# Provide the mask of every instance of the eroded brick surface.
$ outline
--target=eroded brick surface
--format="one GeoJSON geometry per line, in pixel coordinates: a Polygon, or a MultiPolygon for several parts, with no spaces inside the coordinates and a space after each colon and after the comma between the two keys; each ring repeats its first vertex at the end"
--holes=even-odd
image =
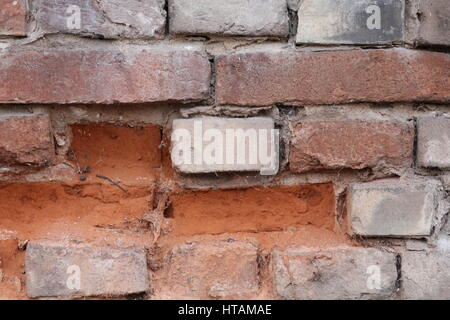
{"type": "Polygon", "coordinates": [[[47,115],[26,115],[24,116],[8,116],[0,117],[0,164],[8,165],[21,164],[42,165],[49,164],[55,156],[55,152],[51,127],[50,120],[47,115]]]}
{"type": "Polygon", "coordinates": [[[383,121],[348,120],[346,121],[301,121],[292,124],[292,133],[290,153],[290,169],[295,172],[304,172],[323,169],[340,169],[347,168],[358,169],[380,167],[406,168],[411,166],[413,158],[414,130],[412,124],[383,121]]]}
{"type": "Polygon", "coordinates": [[[394,293],[395,285],[397,279],[396,254],[372,248],[333,248],[325,249],[298,247],[294,247],[283,250],[274,250],[272,257],[273,261],[272,272],[275,290],[280,297],[286,299],[320,299],[324,300],[339,299],[372,299],[387,298],[394,293]]]}
{"type": "Polygon", "coordinates": [[[13,36],[26,36],[26,23],[27,9],[25,0],[0,0],[0,35],[13,36]]]}
{"type": "Polygon", "coordinates": [[[248,106],[282,104],[326,104],[356,102],[430,101],[441,102],[450,102],[450,58],[448,54],[400,49],[389,49],[387,50],[356,50],[321,52],[297,52],[283,51],[261,52],[257,51],[220,56],[217,60],[216,76],[217,80],[216,90],[218,103],[248,106]]]}
{"type": "Polygon", "coordinates": [[[40,243],[30,243],[27,248],[26,257],[27,292],[29,297],[35,298],[42,297],[110,296],[116,296],[144,292],[149,289],[146,255],[144,249],[117,249],[82,247],[75,247],[63,245],[48,245],[40,243]]]}
{"type": "Polygon", "coordinates": [[[34,16],[40,27],[47,32],[71,33],[80,35],[107,38],[163,38],[165,30],[165,23],[166,13],[164,9],[164,0],[129,0],[125,1],[115,0],[102,0],[98,1],[90,0],[73,0],[69,2],[61,0],[38,0],[33,2],[34,16]]]}
{"type": "Polygon", "coordinates": [[[227,35],[270,36],[286,37],[289,31],[288,14],[286,0],[268,0],[264,1],[254,0],[248,0],[244,1],[240,0],[227,1],[217,0],[169,0],[170,30],[172,33],[183,34],[204,34],[227,35]]]}
{"type": "Polygon", "coordinates": [[[176,245],[171,252],[167,260],[165,280],[162,289],[162,295],[180,299],[233,298],[248,298],[257,294],[259,286],[257,254],[257,245],[253,243],[244,241],[238,241],[230,239],[229,241],[192,242],[176,245]]]}
{"type": "Polygon", "coordinates": [[[93,50],[89,49],[43,50],[38,49],[18,52],[8,52],[1,56],[2,62],[0,66],[0,103],[95,103],[99,104],[177,101],[192,101],[205,99],[209,91],[210,80],[210,65],[206,54],[198,51],[184,50],[93,50]]]}

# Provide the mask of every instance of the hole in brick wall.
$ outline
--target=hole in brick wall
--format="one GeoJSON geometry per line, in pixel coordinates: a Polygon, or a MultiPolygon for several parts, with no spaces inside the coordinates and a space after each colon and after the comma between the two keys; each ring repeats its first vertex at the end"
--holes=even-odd
{"type": "Polygon", "coordinates": [[[106,176],[114,180],[137,183],[142,182],[146,182],[154,177],[159,173],[161,165],[161,152],[160,148],[161,140],[161,131],[159,126],[155,125],[147,125],[133,128],[103,124],[91,123],[93,124],[76,124],[71,126],[73,136],[71,148],[68,154],[68,159],[81,169],[83,175],[89,178],[98,179],[97,175],[106,176]]]}
{"type": "Polygon", "coordinates": [[[132,241],[136,238],[137,243],[142,242],[142,234],[139,234],[139,227],[136,223],[149,209],[154,194],[152,186],[141,186],[127,187],[127,194],[113,185],[96,183],[92,184],[31,183],[6,183],[0,185],[0,233],[10,230],[15,232],[14,236],[19,239],[42,240],[57,240],[61,239],[83,241],[102,244],[120,241],[132,241]]]}
{"type": "Polygon", "coordinates": [[[173,208],[172,213],[174,220],[174,234],[181,235],[214,234],[241,232],[254,232],[287,230],[289,227],[312,226],[329,230],[333,230],[335,222],[335,200],[333,184],[320,184],[318,185],[292,186],[285,186],[265,188],[261,187],[254,188],[227,190],[188,191],[172,194],[170,198],[173,208]]]}

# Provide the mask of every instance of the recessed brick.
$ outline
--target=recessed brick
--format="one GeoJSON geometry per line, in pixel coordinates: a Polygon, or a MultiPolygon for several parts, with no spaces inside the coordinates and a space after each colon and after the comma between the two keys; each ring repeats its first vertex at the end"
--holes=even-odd
{"type": "Polygon", "coordinates": [[[328,169],[341,169],[345,168],[358,169],[378,167],[391,167],[398,168],[411,166],[413,157],[414,129],[411,124],[386,121],[345,120],[347,121],[302,121],[293,123],[290,153],[290,167],[292,171],[301,173],[313,170],[328,169]]]}
{"type": "Polygon", "coordinates": [[[40,243],[30,243],[27,247],[25,262],[27,279],[27,295],[32,298],[43,297],[68,297],[91,296],[116,296],[144,292],[149,289],[146,255],[144,249],[117,249],[48,245],[40,243]]]}
{"type": "Polygon", "coordinates": [[[429,46],[431,45],[446,46],[450,45],[450,6],[447,0],[430,0],[426,1],[416,0],[410,0],[410,15],[408,20],[409,26],[409,32],[411,32],[412,41],[419,46],[429,46]]]}
{"type": "Polygon", "coordinates": [[[165,30],[165,23],[166,13],[164,9],[165,0],[146,0],[144,1],[132,0],[123,1],[119,0],[73,0],[69,2],[62,0],[35,0],[33,4],[34,10],[34,16],[40,28],[50,33],[69,33],[84,36],[89,36],[107,38],[163,38],[165,30]]]}
{"type": "Polygon", "coordinates": [[[450,169],[450,118],[444,117],[423,116],[418,119],[417,125],[418,131],[417,154],[417,160],[419,166],[426,167],[434,167],[444,169],[450,169]]]}
{"type": "Polygon", "coordinates": [[[0,82],[4,84],[0,89],[0,103],[101,103],[105,104],[116,103],[158,102],[171,101],[195,101],[202,100],[208,96],[210,81],[210,64],[205,53],[192,50],[134,50],[130,48],[121,50],[101,50],[81,49],[49,50],[41,49],[9,52],[1,56],[2,62],[0,66],[0,82]]]}
{"type": "Polygon", "coordinates": [[[415,102],[450,102],[450,58],[449,54],[399,49],[379,49],[377,50],[356,50],[317,52],[273,51],[269,52],[257,51],[220,56],[216,59],[217,103],[250,106],[261,106],[279,104],[308,105],[359,102],[394,102],[398,101],[415,102]]]}
{"type": "Polygon", "coordinates": [[[0,117],[0,164],[12,165],[17,164],[21,165],[25,164],[30,165],[40,165],[49,164],[55,155],[55,152],[51,127],[50,120],[47,115],[29,115],[24,116],[12,116],[0,117]]]}
{"type": "Polygon", "coordinates": [[[402,253],[402,295],[402,299],[415,300],[432,300],[430,299],[446,300],[450,299],[450,276],[448,271],[450,267],[450,254],[443,252],[434,252],[417,251],[402,253]]]}
{"type": "Polygon", "coordinates": [[[234,1],[210,0],[169,0],[170,33],[183,34],[241,35],[255,36],[268,36],[287,37],[289,32],[289,27],[287,5],[285,0],[270,0],[262,1],[258,0],[234,1]]]}
{"type": "Polygon", "coordinates": [[[406,182],[402,182],[395,180],[385,180],[385,181],[366,183],[356,183],[351,185],[349,189],[347,206],[351,225],[351,231],[356,234],[364,236],[418,237],[430,235],[433,223],[433,219],[438,215],[438,205],[439,201],[444,201],[440,198],[439,189],[439,182],[432,180],[425,182],[418,182],[412,181],[406,182]]]}
{"type": "Polygon", "coordinates": [[[250,242],[232,240],[224,241],[191,242],[177,245],[173,248],[166,266],[164,280],[162,286],[163,296],[167,295],[172,299],[181,299],[234,298],[248,298],[257,294],[259,287],[257,252],[257,245],[250,242]]]}
{"type": "Polygon", "coordinates": [[[342,247],[327,249],[300,247],[293,247],[282,251],[274,250],[272,257],[272,273],[276,294],[285,299],[315,300],[356,299],[374,299],[387,298],[394,293],[397,276],[396,263],[396,255],[391,253],[372,248],[362,248],[342,247]]]}
{"type": "Polygon", "coordinates": [[[23,0],[0,0],[0,35],[13,36],[26,36],[26,23],[27,11],[26,2],[23,0]]]}
{"type": "Polygon", "coordinates": [[[297,43],[328,44],[385,44],[403,40],[404,10],[404,0],[343,0],[339,1],[331,0],[306,0],[301,2],[298,12],[298,27],[296,39],[297,43]]]}
{"type": "Polygon", "coordinates": [[[278,136],[274,130],[274,121],[270,118],[259,117],[242,119],[232,118],[220,118],[206,117],[204,118],[178,119],[173,121],[172,130],[172,162],[175,168],[184,173],[203,173],[237,171],[258,171],[264,174],[276,174],[278,170],[278,136]]]}
{"type": "Polygon", "coordinates": [[[216,234],[239,232],[260,232],[281,231],[304,226],[311,226],[329,230],[333,230],[335,225],[335,196],[333,184],[318,184],[313,185],[257,187],[228,190],[189,190],[171,194],[169,198],[171,203],[173,222],[173,234],[183,235],[216,234]]]}

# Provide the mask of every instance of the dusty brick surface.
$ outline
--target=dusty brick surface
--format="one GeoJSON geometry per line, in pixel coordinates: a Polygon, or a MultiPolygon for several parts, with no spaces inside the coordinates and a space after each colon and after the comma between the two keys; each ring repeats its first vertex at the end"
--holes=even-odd
{"type": "Polygon", "coordinates": [[[284,250],[274,250],[272,257],[272,271],[275,291],[280,297],[286,299],[319,299],[323,300],[340,299],[372,299],[387,298],[393,294],[397,277],[396,260],[395,254],[372,248],[334,248],[324,249],[300,247],[294,247],[284,250]]]}
{"type": "Polygon", "coordinates": [[[216,70],[217,84],[216,90],[218,103],[249,106],[273,105],[278,103],[307,105],[358,102],[431,101],[450,102],[450,56],[442,53],[424,52],[402,49],[388,49],[386,50],[353,50],[329,52],[261,52],[257,51],[227,55],[218,57],[216,70]]]}
{"type": "Polygon", "coordinates": [[[23,164],[40,165],[49,164],[55,155],[55,152],[51,127],[50,120],[47,115],[31,115],[29,116],[8,116],[0,117],[0,164],[6,165],[23,164]]]}
{"type": "Polygon", "coordinates": [[[178,119],[173,121],[172,130],[172,162],[179,171],[185,173],[202,173],[236,171],[255,171],[276,174],[278,170],[278,159],[279,155],[275,143],[277,136],[271,136],[274,129],[274,122],[272,118],[257,117],[244,119],[206,117],[205,118],[178,119]],[[266,150],[263,156],[259,154],[262,150],[266,150]],[[198,138],[202,141],[197,143],[198,138]],[[234,143],[234,148],[230,147],[234,143]],[[210,150],[208,146],[213,146],[210,150]]]}
{"type": "Polygon", "coordinates": [[[411,124],[385,121],[346,120],[348,121],[300,121],[292,124],[292,134],[290,152],[290,169],[295,172],[304,172],[323,169],[341,169],[345,168],[358,169],[378,167],[410,167],[413,159],[414,129],[411,124]]]}
{"type": "Polygon", "coordinates": [[[402,182],[395,180],[383,180],[385,181],[366,183],[355,183],[350,186],[347,201],[348,212],[351,225],[351,231],[356,234],[364,236],[389,236],[396,237],[419,236],[430,236],[434,219],[438,213],[437,207],[439,202],[443,200],[439,197],[439,183],[433,180],[425,182],[402,182]]]}
{"type": "Polygon", "coordinates": [[[107,38],[163,38],[165,31],[165,23],[166,13],[164,9],[164,0],[129,0],[125,1],[115,0],[102,0],[98,1],[90,0],[74,0],[69,2],[62,0],[37,0],[33,2],[33,14],[40,28],[49,33],[68,33],[80,35],[107,38]],[[75,21],[79,16],[79,24],[75,21]]]}
{"type": "Polygon", "coordinates": [[[240,0],[227,1],[217,0],[169,0],[170,32],[178,34],[202,34],[225,35],[269,36],[286,37],[289,32],[289,27],[287,6],[285,0],[268,0],[264,1],[254,0],[248,0],[244,1],[240,0]]]}
{"type": "Polygon", "coordinates": [[[248,298],[258,293],[258,277],[257,246],[250,242],[230,240],[231,241],[215,241],[193,242],[176,245],[173,249],[167,262],[165,277],[166,281],[163,285],[164,295],[179,299],[234,298],[248,298]]]}
{"type": "Polygon", "coordinates": [[[404,0],[343,0],[339,1],[331,0],[307,0],[301,2],[298,12],[298,27],[296,39],[297,43],[330,44],[382,44],[403,41],[404,9],[404,0]]]}
{"type": "Polygon", "coordinates": [[[434,167],[443,169],[450,168],[450,118],[444,117],[423,116],[418,119],[417,126],[418,133],[417,150],[417,160],[419,166],[426,167],[434,167]]]}
{"type": "Polygon", "coordinates": [[[450,45],[450,7],[447,0],[431,0],[427,1],[415,0],[411,0],[410,5],[410,9],[411,11],[407,21],[411,30],[408,31],[412,32],[413,42],[421,46],[429,46],[431,45],[446,46],[450,45]]]}
{"type": "Polygon", "coordinates": [[[1,55],[0,76],[0,103],[12,102],[17,103],[128,103],[176,101],[180,102],[201,100],[207,97],[210,83],[210,65],[206,54],[198,51],[184,50],[108,50],[71,49],[67,50],[30,50],[18,52],[9,52],[1,55]]]}
{"type": "Polygon", "coordinates": [[[0,35],[13,36],[26,36],[26,25],[27,9],[25,0],[0,0],[0,35]]]}
{"type": "Polygon", "coordinates": [[[450,254],[447,252],[433,252],[433,253],[422,251],[409,251],[402,254],[402,299],[414,300],[423,299],[427,300],[434,299],[450,299],[450,276],[448,271],[450,267],[450,254]]]}
{"type": "Polygon", "coordinates": [[[45,297],[108,296],[119,296],[128,294],[144,292],[149,289],[146,255],[144,249],[115,249],[48,245],[40,243],[29,243],[27,248],[25,261],[27,281],[27,295],[32,298],[45,297]],[[74,277],[80,275],[78,284],[74,277]]]}

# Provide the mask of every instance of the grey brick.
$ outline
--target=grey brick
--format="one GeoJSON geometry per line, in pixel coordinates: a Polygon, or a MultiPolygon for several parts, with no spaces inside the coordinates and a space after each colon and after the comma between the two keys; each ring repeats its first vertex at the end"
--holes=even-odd
{"type": "Polygon", "coordinates": [[[318,299],[322,300],[341,299],[365,299],[388,298],[394,291],[397,278],[396,254],[370,248],[339,247],[325,250],[313,248],[293,247],[283,251],[275,250],[273,256],[272,272],[276,294],[285,299],[318,299]]]}
{"type": "Polygon", "coordinates": [[[274,121],[270,118],[261,117],[245,118],[222,118],[206,117],[204,118],[178,119],[173,121],[172,130],[172,161],[175,168],[183,173],[203,173],[237,171],[259,171],[263,174],[276,174],[278,170],[278,138],[276,133],[272,136],[271,132],[274,128],[274,121]],[[248,133],[251,138],[247,138],[245,143],[231,135],[227,136],[227,130],[233,130],[232,133],[238,135],[240,131],[244,138],[244,133],[248,133]],[[214,141],[207,139],[208,135],[213,130],[221,135],[221,145],[215,137],[214,141]],[[222,149],[222,155],[207,151],[207,146],[213,146],[218,150],[222,149]],[[210,161],[204,156],[211,154],[218,156],[210,161]],[[259,152],[264,152],[266,147],[267,160],[262,158],[259,152]],[[196,144],[198,137],[203,138],[203,143],[196,144]],[[261,135],[266,136],[267,143],[260,139],[261,135]],[[232,144],[234,140],[234,150],[229,149],[232,144]],[[246,158],[239,161],[239,155],[246,158]],[[200,157],[194,155],[198,150],[200,157]],[[191,153],[185,160],[184,155],[191,153]],[[184,133],[188,135],[189,139],[184,137],[184,133]],[[196,132],[200,132],[200,136],[196,136],[196,132]],[[251,159],[250,154],[256,158],[251,159]]]}
{"type": "Polygon", "coordinates": [[[450,254],[447,252],[440,252],[410,251],[402,254],[402,299],[427,299],[442,299],[446,300],[450,299],[450,254]]]}
{"type": "Polygon", "coordinates": [[[426,167],[434,167],[444,169],[450,169],[450,118],[440,117],[425,116],[419,118],[417,124],[418,131],[417,152],[417,162],[419,166],[426,167]]]}
{"type": "Polygon", "coordinates": [[[434,219],[438,216],[438,202],[440,201],[439,182],[432,180],[426,182],[422,181],[410,181],[386,180],[381,182],[361,183],[355,183],[350,186],[347,205],[351,227],[351,231],[356,234],[364,236],[390,236],[394,237],[413,236],[430,236],[434,219]]]}
{"type": "Polygon", "coordinates": [[[286,37],[289,33],[288,14],[286,0],[230,0],[226,1],[220,0],[169,0],[170,33],[179,34],[229,35],[268,36],[286,37]]]}
{"type": "Polygon", "coordinates": [[[27,292],[29,297],[70,297],[93,296],[119,296],[128,294],[144,292],[149,289],[146,255],[144,249],[115,249],[50,245],[38,243],[30,243],[27,247],[25,262],[27,281],[27,292]],[[74,278],[79,274],[80,283],[74,278]]]}
{"type": "Polygon", "coordinates": [[[448,0],[410,0],[408,11],[407,23],[408,35],[409,41],[421,46],[428,46],[433,45],[442,46],[446,46],[450,45],[450,5],[448,0]]]}
{"type": "Polygon", "coordinates": [[[166,13],[164,9],[165,0],[129,0],[125,1],[119,0],[71,0],[70,2],[63,0],[37,0],[33,2],[33,12],[39,28],[49,33],[67,33],[88,36],[108,38],[160,38],[164,37],[166,13]],[[79,26],[73,22],[78,13],[78,8],[81,18],[79,26]]]}
{"type": "Polygon", "coordinates": [[[404,0],[305,0],[300,3],[298,14],[298,18],[297,43],[328,44],[385,44],[403,40],[404,36],[404,0]],[[380,17],[378,25],[372,23],[375,12],[374,10],[379,10],[380,17]],[[376,6],[373,10],[371,6],[376,6]]]}

